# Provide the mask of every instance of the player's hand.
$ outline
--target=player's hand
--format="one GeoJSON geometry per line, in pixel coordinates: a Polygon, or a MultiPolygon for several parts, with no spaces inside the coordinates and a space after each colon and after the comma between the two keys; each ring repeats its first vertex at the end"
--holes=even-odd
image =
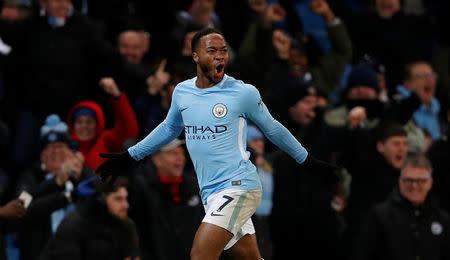
{"type": "Polygon", "coordinates": [[[317,174],[322,177],[327,184],[334,184],[338,183],[342,181],[342,175],[340,174],[341,170],[340,168],[324,161],[319,160],[315,158],[309,154],[306,159],[303,163],[302,165],[309,171],[314,174],[317,174]]]}
{"type": "Polygon", "coordinates": [[[114,179],[120,176],[128,176],[132,166],[135,161],[127,151],[119,153],[99,153],[100,157],[109,159],[102,163],[96,170],[96,172],[101,174],[101,179],[104,181],[110,177],[114,179]]]}
{"type": "Polygon", "coordinates": [[[263,14],[267,7],[267,4],[265,0],[248,0],[248,4],[251,9],[257,13],[262,14],[263,14]]]}

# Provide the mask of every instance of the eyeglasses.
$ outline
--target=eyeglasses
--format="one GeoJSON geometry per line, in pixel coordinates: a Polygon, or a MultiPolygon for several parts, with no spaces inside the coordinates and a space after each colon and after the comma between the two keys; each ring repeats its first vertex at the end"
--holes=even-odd
{"type": "Polygon", "coordinates": [[[427,74],[425,73],[420,73],[422,74],[417,74],[413,75],[414,78],[423,79],[423,80],[430,79],[437,80],[438,76],[438,74],[436,73],[427,74]]]}
{"type": "Polygon", "coordinates": [[[423,185],[431,178],[401,178],[401,180],[404,184],[409,185],[413,185],[411,184],[415,183],[419,185],[423,185]]]}

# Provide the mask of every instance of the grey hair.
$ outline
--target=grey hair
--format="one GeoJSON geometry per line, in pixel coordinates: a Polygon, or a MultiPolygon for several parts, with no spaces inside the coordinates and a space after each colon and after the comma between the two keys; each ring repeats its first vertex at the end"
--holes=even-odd
{"type": "Polygon", "coordinates": [[[409,155],[405,160],[403,164],[402,169],[403,169],[406,167],[424,168],[428,170],[431,177],[431,175],[433,170],[432,165],[430,161],[425,155],[421,154],[416,154],[412,155],[409,155]]]}

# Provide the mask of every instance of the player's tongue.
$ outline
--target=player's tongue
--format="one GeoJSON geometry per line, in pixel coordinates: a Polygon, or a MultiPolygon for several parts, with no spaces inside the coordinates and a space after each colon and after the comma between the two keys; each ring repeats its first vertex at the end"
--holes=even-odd
{"type": "Polygon", "coordinates": [[[220,64],[221,65],[217,65],[215,68],[215,77],[217,77],[221,78],[224,74],[224,65],[220,64]]]}

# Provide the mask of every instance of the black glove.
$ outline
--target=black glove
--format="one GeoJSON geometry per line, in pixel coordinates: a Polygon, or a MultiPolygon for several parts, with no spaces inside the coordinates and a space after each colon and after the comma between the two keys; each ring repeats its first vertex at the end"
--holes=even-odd
{"type": "Polygon", "coordinates": [[[303,163],[302,165],[304,166],[306,170],[310,171],[312,173],[317,174],[323,177],[324,181],[329,184],[335,184],[341,181],[340,168],[334,165],[328,163],[324,161],[319,160],[310,155],[308,155],[306,159],[303,163]]]}
{"type": "Polygon", "coordinates": [[[99,153],[100,157],[109,159],[102,163],[96,170],[96,172],[101,174],[101,178],[104,182],[110,175],[114,179],[120,176],[128,176],[132,169],[133,164],[135,161],[127,151],[119,153],[99,153]]]}

